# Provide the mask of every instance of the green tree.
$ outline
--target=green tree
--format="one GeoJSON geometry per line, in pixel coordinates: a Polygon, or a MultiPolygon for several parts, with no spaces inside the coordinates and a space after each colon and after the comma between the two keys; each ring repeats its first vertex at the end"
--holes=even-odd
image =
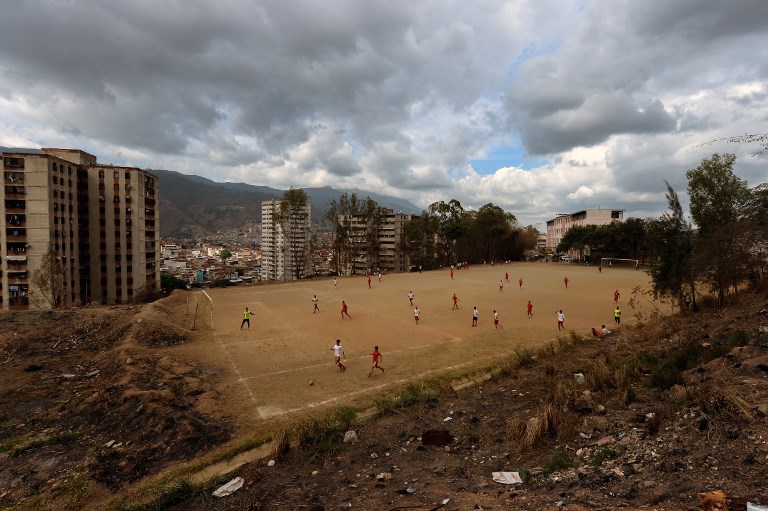
{"type": "Polygon", "coordinates": [[[456,199],[452,199],[447,203],[443,201],[439,201],[431,204],[428,209],[429,216],[435,217],[437,224],[437,238],[436,255],[438,263],[442,265],[448,265],[458,261],[457,242],[464,234],[467,228],[465,212],[460,202],[456,199]]]}
{"type": "Polygon", "coordinates": [[[735,291],[740,281],[746,277],[749,241],[747,237],[746,207],[750,197],[750,191],[745,181],[737,177],[732,171],[736,158],[733,154],[720,155],[715,153],[708,159],[704,159],[697,168],[687,171],[691,216],[698,228],[695,238],[696,265],[705,282],[709,284],[711,290],[717,293],[720,308],[725,304],[726,296],[731,286],[735,291]]]}
{"type": "Polygon", "coordinates": [[[298,280],[304,276],[310,252],[309,218],[308,197],[303,189],[290,188],[284,192],[276,218],[282,227],[283,233],[287,240],[288,260],[286,266],[292,268],[294,278],[298,280]]]}
{"type": "Polygon", "coordinates": [[[746,213],[748,225],[747,230],[752,234],[752,241],[749,251],[750,265],[749,263],[750,273],[749,278],[755,283],[764,278],[768,272],[768,220],[768,183],[763,183],[750,190],[750,196],[746,208],[746,213]]]}
{"type": "Polygon", "coordinates": [[[226,248],[224,248],[218,252],[220,253],[218,254],[222,261],[223,262],[228,258],[232,257],[232,253],[226,248]]]}
{"type": "Polygon", "coordinates": [[[695,309],[695,288],[692,267],[692,230],[686,219],[677,194],[669,183],[665,182],[667,189],[666,195],[669,211],[664,213],[659,219],[648,222],[647,237],[649,246],[653,253],[649,270],[652,280],[652,290],[655,297],[660,298],[668,297],[675,300],[682,310],[686,288],[690,291],[695,309]]]}
{"type": "Polygon", "coordinates": [[[479,209],[472,224],[472,228],[478,236],[482,253],[481,257],[485,260],[495,261],[503,254],[498,253],[504,239],[512,233],[513,229],[517,227],[517,221],[514,215],[491,203],[488,203],[479,209]]]}
{"type": "Polygon", "coordinates": [[[32,287],[30,291],[30,298],[34,306],[38,308],[42,308],[55,309],[60,307],[64,304],[66,287],[65,280],[66,274],[63,266],[60,261],[54,248],[50,246],[41,259],[39,268],[33,272],[32,283],[32,287]]]}

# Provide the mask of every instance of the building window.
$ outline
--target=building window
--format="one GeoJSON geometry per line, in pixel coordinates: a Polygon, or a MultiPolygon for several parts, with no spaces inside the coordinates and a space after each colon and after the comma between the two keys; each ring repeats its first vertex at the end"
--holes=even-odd
{"type": "Polygon", "coordinates": [[[98,176],[101,180],[102,179],[105,177],[105,174],[103,170],[99,170],[98,172],[98,176]]]}

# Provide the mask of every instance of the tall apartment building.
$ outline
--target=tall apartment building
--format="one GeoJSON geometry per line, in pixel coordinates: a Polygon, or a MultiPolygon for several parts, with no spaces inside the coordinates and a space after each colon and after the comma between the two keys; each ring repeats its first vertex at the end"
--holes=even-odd
{"type": "Polygon", "coordinates": [[[392,209],[381,208],[376,220],[360,215],[352,216],[350,224],[350,239],[353,246],[353,259],[350,263],[354,274],[363,273],[370,269],[379,269],[391,272],[405,272],[409,270],[409,262],[406,252],[403,248],[403,242],[405,234],[404,226],[413,216],[401,212],[395,213],[392,209]]]}
{"type": "Polygon", "coordinates": [[[600,209],[594,209],[592,210],[583,210],[568,214],[558,214],[554,219],[547,221],[547,241],[546,246],[547,250],[554,251],[569,229],[575,226],[598,225],[607,225],[614,221],[622,222],[624,218],[624,210],[600,209]]]}
{"type": "Polygon", "coordinates": [[[311,209],[309,201],[301,214],[282,223],[278,221],[281,200],[262,201],[261,253],[262,253],[260,274],[261,280],[294,280],[312,274],[312,267],[310,255],[310,241],[311,209]]]}
{"type": "Polygon", "coordinates": [[[77,305],[95,302],[118,303],[130,301],[145,287],[159,289],[158,243],[159,237],[159,182],[156,176],[137,168],[99,165],[95,156],[79,150],[43,148],[39,153],[3,152],[3,200],[0,210],[5,226],[0,235],[0,246],[5,253],[0,266],[1,310],[21,310],[47,306],[29,298],[39,292],[33,286],[33,276],[50,248],[64,270],[62,305],[77,305]]]}

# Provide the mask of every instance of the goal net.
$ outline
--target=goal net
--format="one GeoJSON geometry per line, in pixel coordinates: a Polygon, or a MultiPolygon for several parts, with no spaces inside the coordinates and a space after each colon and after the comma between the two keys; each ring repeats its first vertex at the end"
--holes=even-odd
{"type": "Polygon", "coordinates": [[[639,269],[639,260],[635,259],[611,258],[601,258],[601,267],[606,268],[619,267],[624,268],[639,269]]]}

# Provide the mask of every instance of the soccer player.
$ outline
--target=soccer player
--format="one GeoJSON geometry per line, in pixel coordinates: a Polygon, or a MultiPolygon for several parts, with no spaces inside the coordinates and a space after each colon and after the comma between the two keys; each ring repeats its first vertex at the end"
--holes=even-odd
{"type": "Polygon", "coordinates": [[[414,316],[416,325],[420,324],[419,323],[420,315],[420,311],[418,308],[418,306],[415,306],[414,312],[414,316]]]}
{"type": "Polygon", "coordinates": [[[569,280],[567,276],[565,276],[564,279],[565,288],[569,287],[568,286],[568,284],[569,280]]]}
{"type": "Polygon", "coordinates": [[[620,295],[618,291],[619,290],[615,290],[613,300],[614,298],[615,303],[618,303],[619,297],[620,299],[620,295]]]}
{"type": "Polygon", "coordinates": [[[338,284],[337,278],[334,277],[333,282],[334,288],[337,288],[337,284],[338,284]]]}
{"type": "Polygon", "coordinates": [[[518,279],[519,288],[521,289],[523,284],[523,280],[521,276],[519,280],[518,279]]]}
{"type": "Polygon", "coordinates": [[[348,313],[348,307],[344,300],[342,303],[341,316],[343,320],[345,315],[350,319],[351,319],[351,317],[348,313]]]}
{"type": "Polygon", "coordinates": [[[414,295],[412,291],[409,291],[408,296],[411,307],[412,306],[414,305],[413,303],[414,295]]]}
{"type": "Polygon", "coordinates": [[[335,363],[340,369],[343,372],[347,368],[341,363],[342,357],[345,359],[345,355],[343,347],[342,348],[340,339],[337,339],[335,345],[330,349],[334,351],[335,363]]]}
{"type": "Polygon", "coordinates": [[[313,313],[319,312],[319,305],[318,307],[319,300],[317,297],[316,293],[312,298],[312,302],[314,306],[313,313]]]}
{"type": "Polygon", "coordinates": [[[562,310],[558,310],[560,311],[556,313],[557,315],[557,323],[558,331],[561,331],[561,329],[564,329],[564,324],[565,316],[562,310]]]}
{"type": "Polygon", "coordinates": [[[246,324],[248,325],[248,329],[250,329],[250,321],[251,311],[249,311],[248,307],[245,307],[245,309],[243,313],[243,320],[242,320],[240,329],[242,330],[243,325],[246,324]]]}
{"type": "Polygon", "coordinates": [[[371,289],[371,278],[369,274],[367,281],[369,289],[371,289]]]}
{"type": "Polygon", "coordinates": [[[475,305],[473,309],[472,323],[472,327],[478,326],[477,325],[478,317],[479,313],[477,308],[475,305]]]}
{"type": "Polygon", "coordinates": [[[384,373],[384,368],[379,365],[380,362],[383,358],[380,352],[378,346],[375,346],[372,355],[372,366],[370,371],[367,377],[371,377],[374,369],[380,369],[384,373]]]}
{"type": "Polygon", "coordinates": [[[527,314],[528,318],[532,318],[533,314],[532,313],[533,306],[530,300],[529,299],[527,306],[527,314]]]}
{"type": "Polygon", "coordinates": [[[621,311],[619,306],[617,305],[614,311],[614,315],[615,323],[618,325],[620,325],[621,319],[621,311]]]}
{"type": "Polygon", "coordinates": [[[503,292],[503,289],[504,285],[503,280],[500,280],[499,283],[499,291],[502,292],[503,292]]]}
{"type": "Polygon", "coordinates": [[[458,305],[459,300],[456,294],[454,293],[452,298],[453,302],[453,306],[452,310],[455,310],[459,308],[458,305]]]}
{"type": "Polygon", "coordinates": [[[507,271],[505,274],[505,281],[508,282],[509,282],[509,275],[507,271]]]}
{"type": "Polygon", "coordinates": [[[494,319],[494,323],[495,329],[499,329],[499,328],[503,329],[503,328],[499,323],[499,314],[495,309],[493,312],[494,319]]]}

